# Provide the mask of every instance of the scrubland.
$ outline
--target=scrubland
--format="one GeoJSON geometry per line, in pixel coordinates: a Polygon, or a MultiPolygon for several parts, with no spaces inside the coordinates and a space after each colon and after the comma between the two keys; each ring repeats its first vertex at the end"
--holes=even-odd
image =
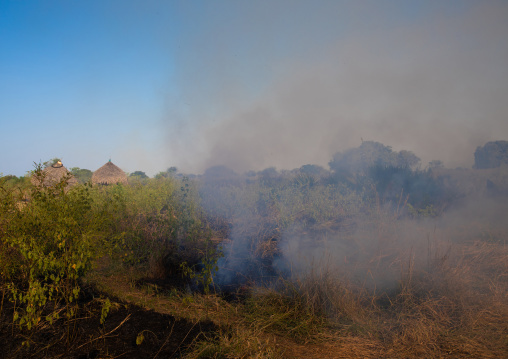
{"type": "Polygon", "coordinates": [[[127,186],[96,187],[88,184],[65,188],[65,179],[55,187],[36,187],[0,178],[0,288],[2,297],[0,309],[0,356],[15,358],[137,358],[141,357],[224,358],[496,358],[508,357],[508,238],[506,169],[413,171],[405,169],[377,169],[361,175],[270,170],[246,175],[216,174],[190,178],[177,174],[133,181],[127,186]]]}

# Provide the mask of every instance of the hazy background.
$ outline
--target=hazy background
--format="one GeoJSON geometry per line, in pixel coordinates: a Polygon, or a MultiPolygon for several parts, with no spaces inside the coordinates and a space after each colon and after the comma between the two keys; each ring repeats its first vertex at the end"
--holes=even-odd
{"type": "Polygon", "coordinates": [[[22,2],[8,0],[0,2],[0,173],[22,175],[36,162],[60,156],[66,166],[96,170],[109,159],[126,171],[142,170],[151,175],[175,165],[182,172],[201,172],[209,166],[223,164],[240,171],[273,167],[289,169],[309,163],[326,165],[335,152],[359,146],[362,140],[374,140],[397,149],[411,150],[426,162],[439,158],[447,167],[472,166],[474,149],[490,140],[508,140],[508,2],[504,1],[208,1],[68,1],[22,2]]]}

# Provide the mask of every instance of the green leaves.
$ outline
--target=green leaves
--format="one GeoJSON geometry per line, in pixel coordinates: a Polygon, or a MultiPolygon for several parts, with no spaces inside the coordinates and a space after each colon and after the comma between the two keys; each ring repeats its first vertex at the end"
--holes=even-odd
{"type": "Polygon", "coordinates": [[[140,332],[137,336],[136,341],[136,345],[138,345],[138,346],[142,344],[144,340],[144,337],[143,332],[140,332]]]}
{"type": "Polygon", "coordinates": [[[111,303],[108,297],[104,302],[101,312],[100,324],[103,325],[109,313],[111,307],[111,303]]]}
{"type": "MultiPolygon", "coordinates": [[[[91,264],[95,257],[95,248],[101,237],[96,218],[97,213],[92,210],[92,199],[87,186],[78,186],[66,192],[66,178],[51,186],[43,186],[41,181],[30,189],[30,200],[22,207],[10,207],[8,220],[0,222],[2,230],[0,234],[0,259],[8,252],[16,260],[9,263],[11,267],[9,272],[3,269],[4,264],[0,265],[2,269],[2,280],[7,281],[11,296],[19,306],[14,320],[18,325],[31,329],[42,321],[52,324],[57,317],[51,313],[42,317],[48,300],[59,302],[66,308],[67,316],[71,318],[74,312],[70,304],[78,299],[80,292],[78,281],[91,268],[91,264]]],[[[38,165],[33,173],[36,178],[43,179],[44,174],[38,165]]],[[[0,197],[2,205],[8,205],[9,197],[0,197]]]]}
{"type": "Polygon", "coordinates": [[[183,275],[195,280],[199,284],[203,285],[203,290],[205,294],[210,294],[210,288],[214,286],[213,278],[219,269],[217,264],[220,258],[223,257],[223,253],[214,246],[207,239],[207,245],[204,251],[201,261],[202,267],[201,271],[197,272],[192,268],[188,266],[187,262],[183,262],[179,265],[183,275]]]}

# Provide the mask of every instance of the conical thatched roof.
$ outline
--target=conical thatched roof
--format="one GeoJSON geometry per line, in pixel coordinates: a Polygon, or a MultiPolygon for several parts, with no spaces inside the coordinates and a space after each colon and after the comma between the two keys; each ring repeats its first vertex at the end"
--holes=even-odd
{"type": "MultiPolygon", "coordinates": [[[[42,171],[44,176],[42,183],[43,186],[48,187],[53,186],[60,182],[64,176],[68,176],[70,173],[65,166],[63,166],[62,162],[58,161],[58,162],[46,168],[42,171]]],[[[67,182],[69,187],[78,184],[77,179],[71,174],[67,182]]],[[[40,181],[34,174],[31,179],[31,183],[34,185],[41,185],[40,181]]]]}
{"type": "Polygon", "coordinates": [[[121,183],[122,184],[127,185],[128,183],[127,175],[120,168],[113,164],[110,160],[104,165],[95,171],[92,176],[92,183],[105,185],[121,183]]]}

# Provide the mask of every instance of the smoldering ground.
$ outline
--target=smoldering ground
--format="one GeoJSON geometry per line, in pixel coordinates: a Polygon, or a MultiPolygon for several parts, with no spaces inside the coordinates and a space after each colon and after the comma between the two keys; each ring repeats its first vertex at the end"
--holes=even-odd
{"type": "Polygon", "coordinates": [[[479,245],[483,239],[495,243],[504,241],[508,228],[505,219],[508,207],[504,201],[479,198],[469,200],[463,208],[453,210],[435,219],[398,219],[391,210],[385,210],[372,217],[355,218],[354,229],[343,229],[318,233],[305,229],[298,225],[284,234],[280,244],[281,254],[274,264],[279,272],[294,278],[305,278],[311,274],[316,275],[332,272],[346,280],[357,284],[371,291],[381,293],[396,290],[410,271],[417,273],[433,273],[440,265],[455,266],[464,259],[461,247],[468,245],[479,245]]]}
{"type": "MultiPolygon", "coordinates": [[[[419,215],[403,200],[399,202],[367,203],[360,199],[361,194],[334,187],[333,192],[342,192],[330,200],[331,192],[324,191],[325,186],[312,190],[300,187],[285,188],[274,186],[263,188],[254,182],[249,187],[237,177],[235,186],[230,182],[218,187],[216,183],[201,194],[206,198],[205,209],[221,216],[228,226],[227,239],[222,245],[224,257],[219,260],[219,269],[214,279],[219,290],[234,291],[244,285],[272,286],[282,278],[291,281],[301,281],[311,277],[315,279],[333,276],[338,283],[349,283],[357,288],[376,294],[397,292],[403,283],[414,278],[439,278],[439,271],[448,270],[452,272],[463,267],[473,268],[474,263],[467,264],[478,259],[470,254],[471,249],[480,248],[484,243],[496,245],[506,240],[508,229],[505,219],[508,208],[505,196],[494,196],[484,189],[486,180],[473,192],[454,198],[442,212],[419,215]],[[326,220],[316,220],[308,217],[318,218],[313,212],[317,210],[331,211],[335,206],[336,212],[327,214],[326,220]],[[304,197],[314,199],[304,205],[301,201],[304,197]]],[[[460,171],[467,188],[476,182],[477,169],[466,172],[460,171]]],[[[501,168],[488,174],[501,178],[506,169],[501,168]]],[[[496,271],[504,271],[500,266],[496,271]]]]}

